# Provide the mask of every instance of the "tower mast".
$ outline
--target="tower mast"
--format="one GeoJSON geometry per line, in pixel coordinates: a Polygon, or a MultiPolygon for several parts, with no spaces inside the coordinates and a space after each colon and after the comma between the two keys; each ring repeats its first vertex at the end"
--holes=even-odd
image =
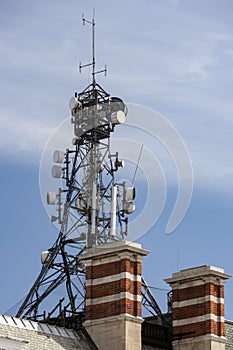
{"type": "Polygon", "coordinates": [[[116,182],[115,173],[123,166],[123,162],[118,158],[118,153],[112,155],[110,147],[110,137],[117,126],[125,122],[127,108],[124,102],[119,98],[110,96],[96,81],[96,75],[103,72],[106,74],[106,67],[96,72],[95,49],[95,20],[89,21],[83,17],[83,24],[88,23],[92,25],[92,62],[79,66],[80,71],[85,67],[92,66],[92,83],[79,93],[75,92],[69,103],[74,136],[71,146],[65,150],[55,150],[53,157],[55,163],[52,168],[52,177],[57,178],[62,178],[62,187],[56,192],[47,192],[47,204],[57,206],[57,216],[53,215],[51,221],[57,221],[60,226],[58,236],[53,246],[46,251],[42,252],[42,267],[40,273],[18,311],[16,316],[65,326],[74,328],[78,328],[85,316],[85,271],[82,261],[82,255],[88,248],[110,242],[123,239],[127,234],[128,215],[135,211],[135,206],[133,202],[135,195],[135,188],[126,188],[125,182],[120,183],[116,182]],[[57,301],[55,290],[63,286],[62,298],[57,301]]]}

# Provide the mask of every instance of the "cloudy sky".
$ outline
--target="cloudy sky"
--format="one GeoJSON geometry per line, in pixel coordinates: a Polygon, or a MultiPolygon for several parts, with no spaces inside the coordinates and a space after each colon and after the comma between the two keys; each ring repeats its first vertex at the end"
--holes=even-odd
{"type": "MultiPolygon", "coordinates": [[[[97,67],[101,69],[105,63],[108,67],[108,77],[98,76],[98,81],[112,96],[120,96],[126,101],[144,106],[159,112],[173,125],[182,137],[189,151],[193,166],[194,180],[193,196],[188,212],[179,227],[170,235],[165,235],[165,228],[174,204],[177,192],[176,178],[169,177],[165,209],[157,223],[139,242],[152,253],[145,259],[144,274],[149,284],[157,288],[166,289],[163,278],[168,277],[176,270],[204,264],[210,264],[222,267],[229,273],[233,274],[232,254],[233,168],[233,109],[232,102],[233,80],[233,29],[232,18],[233,4],[231,0],[170,0],[114,1],[64,0],[0,0],[0,101],[1,217],[0,274],[1,278],[0,301],[0,312],[4,313],[23,298],[31,286],[40,269],[40,251],[48,248],[56,238],[57,231],[50,223],[40,198],[39,179],[40,161],[43,149],[50,135],[65,118],[69,117],[68,102],[73,93],[86,87],[90,79],[87,69],[80,75],[78,71],[79,61],[88,62],[91,56],[91,32],[88,26],[82,27],[82,12],[90,20],[95,6],[97,67]]],[[[233,279],[226,284],[226,317],[233,319],[233,308],[231,302],[233,291],[233,279]]],[[[165,291],[153,290],[159,300],[165,297],[165,291]]],[[[160,151],[154,147],[150,151],[159,158],[160,151]]]]}

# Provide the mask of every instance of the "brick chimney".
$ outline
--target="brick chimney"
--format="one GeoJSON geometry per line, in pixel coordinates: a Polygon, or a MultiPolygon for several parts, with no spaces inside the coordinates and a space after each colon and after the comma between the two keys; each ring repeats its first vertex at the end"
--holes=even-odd
{"type": "Polygon", "coordinates": [[[192,268],[173,273],[172,278],[164,279],[172,288],[172,306],[173,328],[173,349],[176,350],[225,350],[224,321],[224,282],[232,276],[225,273],[223,269],[211,266],[199,266],[201,267],[192,268]]]}
{"type": "Polygon", "coordinates": [[[142,321],[141,312],[141,280],[142,260],[149,252],[141,248],[140,244],[124,241],[117,241],[117,242],[105,244],[89,249],[83,257],[84,263],[86,267],[86,319],[84,326],[100,350],[141,350],[141,325],[142,321]]]}

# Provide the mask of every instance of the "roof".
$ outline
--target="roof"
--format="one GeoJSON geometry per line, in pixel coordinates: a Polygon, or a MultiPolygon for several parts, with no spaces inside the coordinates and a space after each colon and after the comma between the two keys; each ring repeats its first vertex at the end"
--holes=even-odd
{"type": "Polygon", "coordinates": [[[85,330],[81,330],[77,331],[56,326],[19,318],[4,315],[0,314],[0,349],[2,344],[7,345],[17,345],[16,349],[24,349],[37,350],[44,349],[46,345],[50,350],[57,349],[63,349],[68,350],[76,348],[82,350],[90,350],[97,349],[95,345],[85,330]]]}

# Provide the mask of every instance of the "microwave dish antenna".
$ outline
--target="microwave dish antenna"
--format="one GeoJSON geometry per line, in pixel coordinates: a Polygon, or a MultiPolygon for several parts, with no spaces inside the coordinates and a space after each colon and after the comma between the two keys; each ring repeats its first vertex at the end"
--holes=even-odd
{"type": "MultiPolygon", "coordinates": [[[[110,138],[116,127],[124,123],[127,115],[127,107],[120,97],[113,97],[102,88],[96,81],[96,75],[103,72],[107,72],[106,65],[103,70],[95,71],[95,20],[89,21],[83,16],[83,24],[92,24],[92,62],[79,66],[80,71],[85,67],[92,66],[92,83],[79,93],[75,92],[69,102],[73,131],[72,146],[63,150],[55,149],[52,156],[53,162],[51,174],[55,182],[59,178],[62,182],[62,186],[55,191],[49,191],[46,196],[47,204],[53,206],[55,211],[50,220],[57,223],[59,228],[58,236],[52,247],[42,252],[41,257],[42,268],[37,278],[17,312],[16,317],[24,318],[74,329],[83,329],[82,325],[85,319],[85,269],[81,259],[83,254],[89,247],[100,246],[104,243],[120,240],[124,240],[128,233],[128,216],[136,210],[134,202],[136,194],[134,184],[143,149],[143,144],[141,147],[131,187],[127,187],[125,182],[118,182],[115,175],[124,165],[124,160],[120,158],[118,152],[112,153],[110,147],[110,138]],[[60,292],[61,298],[56,300],[60,292]]],[[[160,317],[163,324],[166,322],[146,282],[142,278],[142,301],[145,308],[151,309],[160,317]]]]}
{"type": "Polygon", "coordinates": [[[85,295],[85,270],[82,261],[82,255],[87,248],[118,240],[124,240],[128,232],[128,216],[135,211],[135,191],[133,187],[127,188],[126,183],[116,181],[115,174],[124,166],[124,162],[119,156],[118,152],[112,154],[110,147],[110,138],[116,127],[126,122],[127,106],[120,97],[111,97],[96,81],[96,75],[102,72],[106,73],[106,67],[102,70],[96,72],[95,63],[95,20],[89,21],[83,17],[83,24],[92,24],[92,62],[79,66],[80,72],[84,67],[92,66],[92,83],[79,93],[75,92],[69,102],[73,132],[72,146],[63,150],[55,149],[51,157],[53,163],[51,174],[55,181],[60,178],[62,185],[56,192],[50,190],[47,194],[47,204],[54,207],[54,213],[51,217],[51,221],[58,223],[59,227],[58,237],[52,247],[42,252],[41,257],[42,267],[39,275],[15,316],[74,328],[78,328],[84,317],[85,295]],[[55,289],[59,291],[59,288],[64,288],[61,299],[55,302],[55,289]]]}

